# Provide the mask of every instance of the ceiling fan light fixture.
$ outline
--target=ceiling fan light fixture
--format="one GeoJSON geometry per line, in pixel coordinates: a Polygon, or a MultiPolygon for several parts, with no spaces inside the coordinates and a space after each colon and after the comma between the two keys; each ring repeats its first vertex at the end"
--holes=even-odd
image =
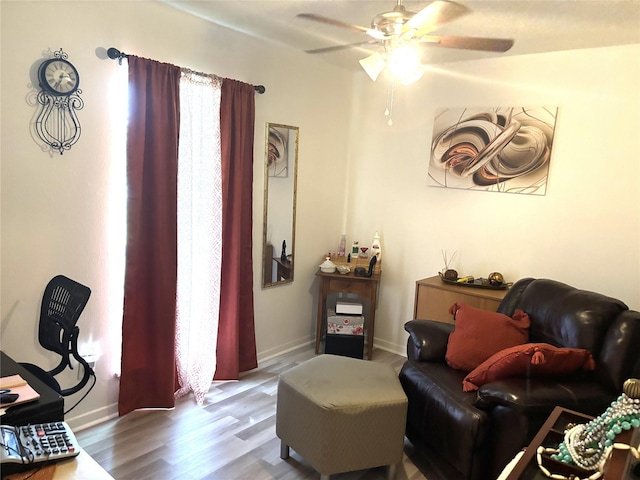
{"type": "Polygon", "coordinates": [[[369,36],[377,40],[384,40],[387,38],[386,37],[385,33],[375,29],[368,29],[366,32],[369,36]]]}
{"type": "Polygon", "coordinates": [[[401,81],[401,83],[406,84],[412,83],[418,80],[422,76],[423,72],[419,54],[414,47],[408,44],[398,46],[392,51],[389,58],[389,69],[393,75],[401,81]]]}
{"type": "Polygon", "coordinates": [[[358,61],[371,80],[375,82],[380,74],[384,69],[386,65],[385,61],[380,53],[376,52],[369,56],[358,61]]]}
{"type": "Polygon", "coordinates": [[[415,71],[410,74],[409,74],[404,77],[400,78],[400,83],[403,85],[409,85],[416,82],[417,81],[424,75],[424,69],[420,67],[415,70],[415,71]]]}

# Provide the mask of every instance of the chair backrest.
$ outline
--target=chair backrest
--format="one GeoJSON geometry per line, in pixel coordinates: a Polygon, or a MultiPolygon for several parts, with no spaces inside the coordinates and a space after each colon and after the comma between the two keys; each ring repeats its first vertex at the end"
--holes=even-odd
{"type": "Polygon", "coordinates": [[[497,311],[511,316],[516,308],[524,310],[530,318],[529,342],[548,343],[558,347],[583,348],[590,351],[596,361],[595,377],[601,382],[619,391],[624,381],[635,372],[635,364],[637,360],[637,345],[640,345],[640,313],[631,310],[621,301],[601,294],[579,289],[554,280],[525,278],[515,283],[505,296],[497,311]]]}
{"type": "Polygon", "coordinates": [[[39,341],[43,348],[61,355],[62,359],[59,365],[50,372],[54,376],[70,364],[69,359],[71,337],[77,329],[76,324],[89,299],[91,292],[89,288],[63,275],[58,275],[52,278],[45,289],[42,301],[39,326],[39,341]]]}

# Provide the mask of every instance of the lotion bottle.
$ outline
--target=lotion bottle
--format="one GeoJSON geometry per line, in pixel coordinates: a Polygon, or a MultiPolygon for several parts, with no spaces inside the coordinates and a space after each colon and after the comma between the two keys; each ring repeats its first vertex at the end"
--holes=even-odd
{"type": "Polygon", "coordinates": [[[381,259],[381,246],[380,237],[377,231],[376,231],[372,241],[371,248],[371,256],[377,256],[378,263],[381,259]]]}

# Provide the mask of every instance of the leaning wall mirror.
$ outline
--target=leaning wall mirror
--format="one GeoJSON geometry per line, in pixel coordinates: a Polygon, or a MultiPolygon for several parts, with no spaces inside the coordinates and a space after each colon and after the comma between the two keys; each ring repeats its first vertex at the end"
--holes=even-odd
{"type": "Polygon", "coordinates": [[[298,143],[299,128],[293,126],[271,123],[267,123],[265,131],[266,135],[265,152],[263,243],[263,254],[262,259],[263,269],[262,282],[263,288],[291,283],[294,277],[295,233],[297,177],[298,143]]]}

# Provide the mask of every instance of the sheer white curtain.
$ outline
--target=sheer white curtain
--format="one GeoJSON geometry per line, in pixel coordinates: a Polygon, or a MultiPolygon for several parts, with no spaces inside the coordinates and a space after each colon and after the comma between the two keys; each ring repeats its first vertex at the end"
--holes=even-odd
{"type": "Polygon", "coordinates": [[[222,79],[213,75],[206,75],[183,69],[181,74],[180,91],[180,130],[178,174],[178,265],[176,331],[176,357],[179,385],[176,397],[181,397],[193,391],[198,405],[202,404],[211,385],[216,368],[216,350],[219,310],[222,232],[222,194],[220,138],[220,102],[222,79]]]}

